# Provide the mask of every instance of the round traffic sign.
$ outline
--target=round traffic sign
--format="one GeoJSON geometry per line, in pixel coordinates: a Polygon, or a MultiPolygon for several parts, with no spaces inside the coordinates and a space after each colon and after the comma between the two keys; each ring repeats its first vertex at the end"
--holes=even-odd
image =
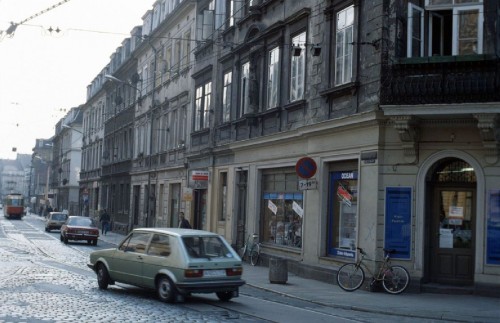
{"type": "Polygon", "coordinates": [[[307,179],[310,178],[315,175],[317,168],[317,166],[315,162],[312,158],[308,157],[303,157],[297,161],[295,168],[296,172],[299,177],[307,179]]]}

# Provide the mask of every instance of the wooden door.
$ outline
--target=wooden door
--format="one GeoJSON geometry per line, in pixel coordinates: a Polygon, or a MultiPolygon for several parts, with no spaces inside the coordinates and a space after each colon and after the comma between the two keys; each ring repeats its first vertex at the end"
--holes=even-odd
{"type": "Polygon", "coordinates": [[[431,275],[430,280],[437,283],[460,285],[469,285],[473,283],[474,265],[475,235],[475,197],[475,188],[453,187],[440,186],[434,188],[433,201],[433,209],[429,236],[431,240],[430,249],[430,267],[431,275]]]}

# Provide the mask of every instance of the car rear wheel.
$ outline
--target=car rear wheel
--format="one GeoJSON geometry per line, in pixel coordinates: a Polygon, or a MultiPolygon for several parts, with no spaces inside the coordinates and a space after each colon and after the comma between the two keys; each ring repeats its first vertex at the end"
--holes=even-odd
{"type": "Polygon", "coordinates": [[[110,279],[109,274],[104,264],[100,263],[101,264],[98,264],[96,273],[97,275],[98,285],[100,289],[107,289],[108,286],[110,282],[110,279]]]}
{"type": "Polygon", "coordinates": [[[158,280],[157,287],[157,292],[159,299],[163,302],[169,303],[173,303],[175,299],[175,288],[169,278],[165,276],[163,276],[158,280]]]}
{"type": "Polygon", "coordinates": [[[217,297],[222,301],[228,301],[233,298],[233,293],[231,292],[216,292],[217,297]]]}

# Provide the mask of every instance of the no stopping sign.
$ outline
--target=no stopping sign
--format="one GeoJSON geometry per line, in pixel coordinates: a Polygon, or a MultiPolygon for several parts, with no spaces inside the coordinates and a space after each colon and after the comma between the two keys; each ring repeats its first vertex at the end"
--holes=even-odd
{"type": "Polygon", "coordinates": [[[306,179],[310,178],[315,175],[317,168],[317,166],[315,162],[312,158],[308,157],[303,157],[297,161],[295,168],[297,175],[302,178],[306,179]]]}

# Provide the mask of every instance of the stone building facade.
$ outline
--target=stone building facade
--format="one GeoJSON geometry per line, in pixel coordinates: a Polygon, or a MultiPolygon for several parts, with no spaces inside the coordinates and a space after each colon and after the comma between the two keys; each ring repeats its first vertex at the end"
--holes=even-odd
{"type": "MultiPolygon", "coordinates": [[[[405,266],[412,274],[412,290],[428,290],[433,283],[464,287],[471,292],[494,293],[500,272],[498,153],[500,98],[498,1],[413,0],[409,1],[308,0],[303,2],[274,0],[240,1],[199,0],[195,2],[183,1],[171,8],[168,1],[158,1],[143,18],[142,42],[132,55],[137,61],[134,107],[128,226],[177,226],[178,212],[185,212],[193,227],[221,233],[238,249],[250,234],[259,233],[265,263],[275,256],[288,259],[288,269],[300,275],[330,281],[340,265],[357,258],[357,248],[363,248],[373,259],[382,259],[385,249],[395,249],[394,262],[405,266]]],[[[116,78],[129,76],[116,70],[116,78]]]]}

